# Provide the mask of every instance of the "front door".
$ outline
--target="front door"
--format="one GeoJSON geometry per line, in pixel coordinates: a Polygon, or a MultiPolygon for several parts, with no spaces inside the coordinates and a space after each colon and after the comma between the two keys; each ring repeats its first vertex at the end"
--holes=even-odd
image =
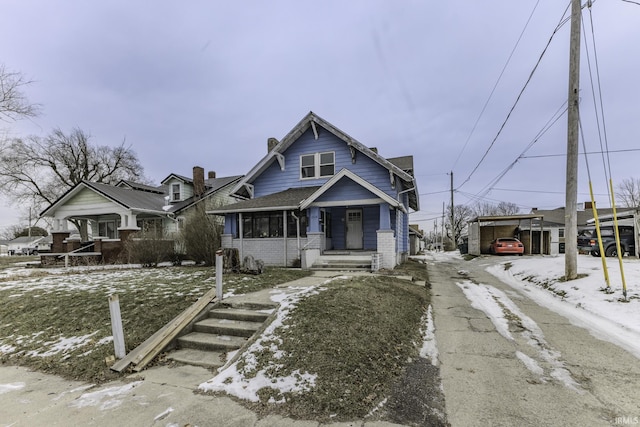
{"type": "Polygon", "coordinates": [[[363,249],[363,237],[362,214],[362,209],[346,209],[346,249],[363,249]]]}

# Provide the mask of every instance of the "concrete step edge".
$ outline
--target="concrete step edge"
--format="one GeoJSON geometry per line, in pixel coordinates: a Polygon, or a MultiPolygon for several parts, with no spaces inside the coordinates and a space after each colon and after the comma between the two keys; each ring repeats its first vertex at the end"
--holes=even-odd
{"type": "Polygon", "coordinates": [[[180,363],[209,368],[218,368],[224,365],[226,358],[226,352],[208,351],[189,348],[184,349],[175,350],[168,354],[167,358],[180,363]]]}

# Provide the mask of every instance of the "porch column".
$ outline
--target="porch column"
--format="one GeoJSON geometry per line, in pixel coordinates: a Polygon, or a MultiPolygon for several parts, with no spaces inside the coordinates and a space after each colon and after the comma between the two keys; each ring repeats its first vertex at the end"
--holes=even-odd
{"type": "Polygon", "coordinates": [[[55,218],[53,222],[53,232],[67,232],[68,230],[67,222],[66,218],[55,218]]]}
{"type": "Polygon", "coordinates": [[[380,213],[379,216],[379,230],[391,230],[390,213],[390,208],[389,204],[385,203],[381,203],[379,206],[380,213]]]}
{"type": "Polygon", "coordinates": [[[71,234],[67,231],[54,231],[51,233],[52,237],[52,244],[51,253],[62,253],[66,252],[66,248],[65,241],[71,234]]]}
{"type": "Polygon", "coordinates": [[[121,219],[120,226],[117,230],[134,230],[136,231],[140,229],[137,225],[137,219],[136,216],[138,215],[131,212],[127,213],[121,213],[120,215],[121,219]]]}
{"type": "Polygon", "coordinates": [[[308,224],[309,228],[308,233],[316,233],[321,232],[320,225],[320,207],[310,207],[308,210],[309,215],[309,219],[308,224]]]}
{"type": "Polygon", "coordinates": [[[377,252],[381,255],[380,268],[389,269],[393,269],[396,264],[396,238],[393,230],[377,230],[377,252]]]}

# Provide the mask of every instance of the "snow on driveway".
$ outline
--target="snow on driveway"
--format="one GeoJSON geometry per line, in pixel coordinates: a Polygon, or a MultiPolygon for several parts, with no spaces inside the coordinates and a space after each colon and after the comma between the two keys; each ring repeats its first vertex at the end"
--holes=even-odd
{"type": "MultiPolygon", "coordinates": [[[[640,359],[640,259],[629,257],[622,258],[627,288],[627,299],[623,298],[620,267],[617,258],[607,258],[611,288],[606,290],[602,263],[601,259],[587,255],[578,255],[578,280],[564,281],[564,255],[558,256],[538,256],[510,257],[505,260],[495,257],[484,257],[484,259],[494,261],[494,265],[487,267],[487,271],[511,287],[517,292],[507,292],[511,298],[520,298],[524,296],[568,319],[572,324],[587,329],[594,337],[618,345],[640,359]]],[[[460,262],[462,268],[459,272],[462,276],[466,275],[463,258],[457,250],[452,252],[428,252],[424,255],[411,258],[434,262],[460,262]]],[[[489,316],[494,322],[495,327],[505,336],[505,321],[500,320],[498,309],[485,306],[493,317],[489,316]]],[[[489,291],[485,288],[485,294],[472,297],[478,304],[487,299],[489,291]]],[[[532,371],[537,371],[524,354],[517,357],[530,367],[532,371]]]]}
{"type": "MultiPolygon", "coordinates": [[[[509,322],[516,322],[520,327],[520,334],[524,341],[540,358],[548,368],[549,376],[561,382],[570,389],[578,391],[580,386],[572,377],[561,360],[561,353],[552,348],[547,342],[542,331],[535,321],[522,312],[504,292],[492,286],[475,283],[468,280],[457,284],[470,302],[472,307],[484,312],[494,325],[496,329],[504,338],[517,343],[509,328],[509,322]]],[[[545,371],[534,358],[530,357],[518,349],[515,354],[531,372],[537,375],[543,383],[550,379],[545,375],[545,371]]]]}
{"type": "Polygon", "coordinates": [[[608,341],[622,347],[640,359],[640,260],[626,257],[623,264],[627,281],[627,300],[623,299],[619,265],[616,259],[608,259],[612,293],[608,293],[603,290],[605,284],[601,262],[599,258],[583,255],[578,257],[578,273],[581,278],[570,281],[563,281],[564,271],[564,255],[553,257],[529,257],[514,259],[488,267],[487,271],[517,291],[543,306],[568,319],[572,324],[585,328],[596,338],[608,341]]]}

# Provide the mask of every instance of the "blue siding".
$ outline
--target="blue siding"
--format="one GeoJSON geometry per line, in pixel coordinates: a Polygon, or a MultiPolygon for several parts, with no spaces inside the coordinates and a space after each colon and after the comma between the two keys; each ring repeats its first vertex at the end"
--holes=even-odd
{"type": "Polygon", "coordinates": [[[369,199],[379,197],[350,179],[351,178],[344,177],[318,198],[315,200],[319,202],[326,201],[345,201],[369,199]]]}
{"type": "Polygon", "coordinates": [[[374,205],[372,206],[368,206],[363,208],[363,215],[364,249],[374,250],[377,249],[377,232],[376,232],[379,228],[379,216],[380,214],[378,205],[374,205]]]}
{"type": "Polygon", "coordinates": [[[344,221],[346,209],[341,207],[337,208],[331,208],[332,218],[332,238],[333,248],[337,250],[344,250],[346,246],[345,225],[344,221]]]}
{"type": "Polygon", "coordinates": [[[330,178],[300,180],[300,155],[331,151],[335,152],[335,174],[345,167],[394,198],[398,192],[391,188],[388,170],[374,161],[359,152],[356,155],[356,163],[352,164],[350,150],[346,143],[318,125],[319,139],[315,140],[313,132],[309,129],[283,153],[285,157],[285,170],[281,171],[277,160],[252,182],[255,192],[254,196],[258,197],[296,187],[302,187],[322,185],[330,178]]]}

